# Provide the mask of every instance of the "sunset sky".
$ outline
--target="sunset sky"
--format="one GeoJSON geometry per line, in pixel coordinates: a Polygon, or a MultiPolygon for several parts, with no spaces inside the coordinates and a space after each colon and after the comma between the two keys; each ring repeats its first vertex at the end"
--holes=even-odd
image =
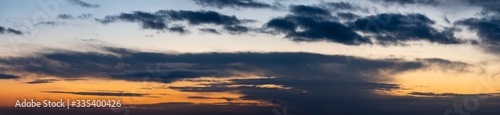
{"type": "Polygon", "coordinates": [[[162,114],[257,115],[363,115],[367,114],[384,115],[422,115],[432,114],[455,115],[483,115],[500,114],[500,65],[500,1],[491,0],[351,0],[177,0],[0,0],[0,92],[0,115],[47,114],[100,114],[107,115],[162,114]],[[119,108],[14,108],[16,101],[21,99],[52,100],[66,99],[113,100],[123,100],[123,106],[119,108]]]}

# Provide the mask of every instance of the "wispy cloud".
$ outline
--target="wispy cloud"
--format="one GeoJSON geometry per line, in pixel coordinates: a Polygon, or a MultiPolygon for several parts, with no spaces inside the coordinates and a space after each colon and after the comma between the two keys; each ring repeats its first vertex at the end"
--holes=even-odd
{"type": "Polygon", "coordinates": [[[83,95],[100,96],[115,96],[132,97],[138,97],[147,96],[148,94],[133,93],[117,92],[104,91],[86,92],[76,92],[60,91],[43,91],[41,92],[48,93],[55,93],[68,94],[83,95]]]}
{"type": "Polygon", "coordinates": [[[0,26],[0,34],[10,33],[13,34],[17,35],[21,35],[24,33],[22,31],[11,28],[8,28],[0,26]]]}
{"type": "Polygon", "coordinates": [[[5,74],[0,74],[0,79],[16,79],[21,77],[13,75],[5,74]]]}
{"type": "Polygon", "coordinates": [[[69,2],[75,5],[77,5],[88,8],[99,8],[100,6],[101,5],[88,3],[80,0],[68,0],[69,2]]]}
{"type": "Polygon", "coordinates": [[[193,0],[195,3],[204,6],[220,8],[273,8],[275,7],[271,5],[263,2],[259,2],[255,0],[193,0]]]}

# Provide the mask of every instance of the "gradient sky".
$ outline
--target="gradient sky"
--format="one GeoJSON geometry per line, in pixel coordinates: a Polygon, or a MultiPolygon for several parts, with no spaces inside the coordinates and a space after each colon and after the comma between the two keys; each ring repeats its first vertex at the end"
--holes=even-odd
{"type": "Polygon", "coordinates": [[[158,114],[162,113],[181,114],[255,114],[284,115],[284,111],[293,115],[349,114],[450,114],[499,114],[500,98],[500,80],[496,79],[500,72],[500,2],[492,0],[479,1],[469,0],[354,0],[350,1],[316,0],[150,0],[143,1],[133,0],[0,0],[0,88],[0,114],[72,114],[76,113],[91,114],[158,114]],[[117,109],[104,108],[76,109],[72,110],[12,108],[16,100],[25,98],[44,99],[120,99],[124,101],[124,107],[117,109]]]}

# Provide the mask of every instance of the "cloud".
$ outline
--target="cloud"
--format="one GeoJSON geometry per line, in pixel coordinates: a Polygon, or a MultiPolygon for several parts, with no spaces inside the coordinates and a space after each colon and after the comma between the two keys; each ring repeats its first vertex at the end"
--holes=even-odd
{"type": "Polygon", "coordinates": [[[115,22],[120,21],[129,22],[133,22],[141,24],[143,29],[165,30],[166,29],[173,32],[185,33],[190,30],[178,25],[178,23],[176,27],[168,27],[168,23],[181,22],[186,21],[190,25],[194,26],[201,25],[212,25],[210,24],[221,26],[226,30],[231,33],[245,33],[251,30],[248,27],[242,26],[243,23],[249,22],[249,20],[243,20],[236,17],[222,14],[212,11],[189,11],[181,10],[177,11],[173,10],[159,10],[159,11],[152,13],[137,11],[130,13],[122,13],[118,15],[113,15],[107,16],[103,19],[95,19],[99,22],[106,24],[115,22]]]}
{"type": "MultiPolygon", "coordinates": [[[[364,37],[355,32],[352,28],[345,25],[339,22],[339,17],[331,15],[331,9],[349,9],[354,6],[348,3],[338,2],[340,3],[330,3],[331,5],[327,7],[324,5],[290,5],[290,14],[284,17],[280,17],[274,18],[267,22],[264,26],[263,33],[267,33],[276,34],[282,33],[287,36],[284,37],[294,41],[301,42],[308,42],[323,41],[339,43],[347,45],[353,45],[370,44],[373,42],[369,39],[364,37]]],[[[344,14],[339,14],[341,19],[352,18],[357,16],[354,14],[350,14],[342,13],[344,14]]]]}
{"type": "Polygon", "coordinates": [[[36,24],[37,26],[40,25],[55,25],[58,23],[51,21],[49,22],[40,22],[36,24]]]}
{"type": "Polygon", "coordinates": [[[278,33],[282,33],[286,34],[286,38],[288,38],[294,41],[326,41],[339,43],[349,45],[371,44],[370,40],[359,35],[350,28],[346,26],[339,22],[334,21],[318,20],[312,17],[292,15],[289,15],[285,17],[271,19],[270,21],[265,24],[265,28],[271,29],[278,33]]]}
{"type": "Polygon", "coordinates": [[[195,3],[202,6],[215,7],[220,9],[228,7],[231,8],[273,8],[273,6],[272,5],[261,2],[258,2],[254,0],[193,0],[195,3]]]}
{"type": "Polygon", "coordinates": [[[361,16],[348,12],[338,12],[340,13],[336,13],[336,16],[342,19],[349,20],[353,20],[360,17],[361,16]]]}
{"type": "Polygon", "coordinates": [[[151,81],[172,82],[181,79],[189,78],[208,77],[220,77],[229,76],[230,74],[215,70],[191,70],[181,69],[178,69],[174,70],[157,70],[153,71],[149,70],[137,71],[131,71],[116,73],[112,73],[110,74],[111,78],[120,79],[124,79],[132,81],[144,81],[144,78],[153,78],[149,80],[151,81]]]}
{"type": "Polygon", "coordinates": [[[21,77],[13,75],[5,74],[0,74],[0,79],[16,79],[21,78],[21,77]]]}
{"type": "Polygon", "coordinates": [[[490,13],[499,14],[500,12],[500,7],[497,7],[500,5],[500,1],[490,0],[480,0],[482,1],[474,0],[461,0],[464,2],[468,4],[481,7],[483,11],[482,13],[485,14],[490,13]]]}
{"type": "MultiPolygon", "coordinates": [[[[333,79],[317,78],[311,77],[299,79],[290,78],[271,78],[249,79],[235,79],[228,83],[216,84],[209,84],[202,87],[169,87],[175,90],[186,92],[238,92],[244,94],[238,99],[259,100],[273,103],[282,107],[285,106],[290,110],[289,113],[298,114],[382,114],[397,114],[404,113],[416,115],[430,113],[442,113],[458,98],[452,97],[446,99],[440,98],[427,98],[407,96],[400,96],[384,95],[376,92],[381,92],[389,90],[399,89],[398,84],[390,84],[369,82],[339,81],[333,79]],[[273,84],[282,85],[293,88],[288,89],[274,88],[260,88],[255,86],[264,84],[273,84]],[[440,108],[436,110],[432,109],[421,110],[420,107],[427,108],[430,106],[440,108]],[[415,109],[416,106],[420,109],[415,109]],[[238,85],[236,88],[234,85],[238,85]],[[406,112],[411,111],[411,113],[406,112]]],[[[207,98],[211,99],[213,97],[195,97],[204,99],[207,98]]]]}
{"type": "Polygon", "coordinates": [[[447,71],[464,72],[465,72],[469,71],[468,67],[474,66],[473,65],[461,62],[453,61],[437,58],[425,58],[423,59],[417,59],[417,61],[419,61],[423,63],[426,63],[426,65],[434,65],[434,66],[439,68],[436,68],[446,72],[447,71]]]}
{"type": "MultiPolygon", "coordinates": [[[[382,111],[411,111],[415,108],[392,108],[392,106],[415,107],[409,104],[422,103],[417,106],[427,107],[430,102],[420,100],[416,97],[405,97],[383,96],[375,92],[380,91],[396,90],[401,87],[397,84],[383,83],[385,79],[390,79],[391,75],[395,75],[399,73],[417,70],[425,70],[430,66],[442,64],[454,64],[449,61],[437,59],[422,59],[414,61],[407,61],[399,59],[368,59],[359,57],[336,55],[328,55],[298,52],[270,52],[266,53],[250,52],[220,53],[185,53],[177,54],[146,52],[117,48],[102,48],[106,53],[88,52],[58,51],[42,53],[32,57],[0,58],[0,64],[7,68],[1,69],[19,72],[36,73],[40,75],[50,75],[62,78],[79,78],[87,76],[95,76],[101,78],[115,79],[133,81],[141,81],[145,79],[157,82],[169,83],[176,80],[189,79],[209,76],[217,78],[232,76],[249,75],[265,76],[265,78],[239,79],[230,79],[229,82],[208,84],[198,84],[204,86],[176,86],[171,86],[167,88],[184,92],[237,92],[243,95],[236,99],[265,101],[280,100],[296,114],[317,114],[340,113],[344,114],[385,113],[382,111]],[[273,87],[258,87],[270,84],[287,88],[273,87]],[[324,107],[340,108],[334,110],[324,107]],[[377,108],[381,105],[388,108],[377,108]],[[390,74],[381,74],[381,72],[390,74]]],[[[98,95],[94,93],[61,92],[51,92],[58,93],[89,95],[98,95]]],[[[199,99],[225,99],[225,97],[187,97],[199,99]]],[[[449,107],[449,104],[439,104],[431,103],[435,106],[449,107]]],[[[143,105],[150,107],[154,105],[143,105]]]]}
{"type": "Polygon", "coordinates": [[[24,33],[22,31],[10,28],[8,28],[0,26],[0,34],[11,33],[17,35],[21,35],[24,33]]]}
{"type": "Polygon", "coordinates": [[[360,6],[352,4],[348,2],[327,2],[329,3],[325,3],[323,6],[329,9],[336,10],[334,11],[343,10],[351,10],[349,11],[358,10],[362,10],[362,8],[360,6]]]}
{"type": "Polygon", "coordinates": [[[234,16],[230,16],[218,13],[219,12],[209,11],[191,11],[181,10],[177,11],[171,10],[161,10],[156,12],[156,14],[169,16],[169,19],[173,20],[182,21],[188,21],[190,24],[195,25],[206,24],[227,25],[234,25],[242,23],[242,21],[234,16]]]}
{"type": "Polygon", "coordinates": [[[164,17],[146,12],[136,11],[132,13],[122,13],[118,15],[114,16],[107,16],[103,19],[96,20],[104,24],[105,24],[118,21],[133,22],[137,22],[141,24],[143,29],[153,29],[160,30],[167,29],[167,24],[164,22],[166,21],[165,17],[164,17]]]}
{"type": "Polygon", "coordinates": [[[195,99],[220,99],[224,100],[229,101],[235,100],[235,98],[223,97],[213,97],[199,96],[189,96],[186,98],[195,99]]]}
{"type": "Polygon", "coordinates": [[[233,34],[240,34],[245,33],[251,30],[250,29],[250,28],[244,26],[236,25],[230,25],[228,26],[227,26],[222,27],[230,33],[233,34]]]}
{"type": "MultiPolygon", "coordinates": [[[[437,107],[449,107],[449,103],[444,104],[441,98],[439,103],[433,98],[425,100],[418,97],[406,97],[383,95],[377,92],[400,89],[399,84],[383,83],[388,79],[400,73],[419,70],[426,70],[430,67],[449,67],[447,66],[436,66],[442,64],[451,66],[458,62],[449,61],[441,59],[422,59],[411,61],[399,59],[369,59],[360,57],[337,55],[328,55],[299,52],[273,52],[261,53],[257,52],[211,53],[179,53],[175,54],[165,53],[143,52],[127,49],[106,47],[98,52],[82,52],[58,50],[48,51],[32,56],[0,58],[1,71],[14,71],[22,73],[31,73],[44,76],[49,75],[60,78],[79,78],[94,76],[99,78],[135,81],[150,81],[169,83],[173,81],[203,77],[222,78],[228,78],[228,76],[245,76],[252,75],[265,76],[262,78],[230,79],[226,82],[221,82],[198,84],[203,86],[166,86],[165,88],[186,92],[238,92],[243,96],[233,99],[250,100],[257,100],[261,102],[271,102],[271,100],[279,100],[280,104],[285,105],[296,114],[359,114],[372,113],[383,114],[387,112],[405,113],[403,111],[415,111],[414,106],[426,107],[430,104],[437,107]],[[274,85],[278,87],[260,87],[264,85],[274,85]]],[[[46,91],[46,93],[59,93],[81,95],[119,96],[147,96],[138,94],[129,94],[122,92],[97,91],[81,92],[59,91],[46,91]]],[[[213,97],[200,96],[196,97],[187,97],[193,99],[227,99],[223,97],[213,97]]],[[[143,105],[140,107],[165,107],[159,105],[143,105]]],[[[452,103],[453,99],[443,101],[452,103]]]]}
{"type": "Polygon", "coordinates": [[[326,9],[325,9],[318,7],[302,5],[293,5],[291,6],[290,7],[290,12],[296,15],[330,15],[330,11],[329,11],[326,9]]]}
{"type": "Polygon", "coordinates": [[[98,8],[101,6],[97,4],[92,4],[84,2],[80,0],[68,0],[69,2],[75,5],[81,6],[87,8],[98,8]]]}
{"type": "Polygon", "coordinates": [[[216,30],[217,29],[210,28],[200,28],[199,30],[203,32],[216,34],[220,34],[221,33],[216,30]]]}
{"type": "Polygon", "coordinates": [[[54,83],[56,81],[60,81],[57,79],[36,79],[36,80],[28,82],[25,83],[30,84],[37,84],[50,83],[54,83]]]}
{"type": "Polygon", "coordinates": [[[438,0],[371,0],[375,2],[380,2],[390,5],[412,5],[416,4],[421,5],[436,5],[440,3],[438,0]]]}
{"type": "Polygon", "coordinates": [[[458,97],[473,96],[492,96],[492,94],[486,94],[482,93],[478,94],[466,94],[450,93],[440,93],[424,92],[410,92],[412,93],[408,93],[412,95],[423,96],[427,96],[442,97],[458,97]]]}
{"type": "Polygon", "coordinates": [[[470,18],[462,20],[456,21],[455,24],[460,25],[466,26],[469,29],[476,32],[477,36],[480,37],[481,41],[481,47],[482,47],[487,50],[485,51],[491,52],[496,54],[500,54],[500,19],[493,17],[485,17],[481,18],[470,18]]]}
{"type": "Polygon", "coordinates": [[[34,111],[23,111],[22,108],[8,108],[0,107],[0,111],[4,114],[9,115],[30,115],[36,114],[63,115],[74,114],[76,113],[90,115],[101,115],[128,114],[132,115],[141,114],[151,115],[164,114],[166,113],[174,115],[273,115],[272,110],[271,112],[272,107],[268,106],[256,106],[252,103],[244,103],[222,104],[208,104],[202,103],[180,102],[170,102],[166,103],[144,104],[122,104],[122,107],[111,110],[108,108],[93,108],[90,112],[88,108],[71,108],[71,111],[61,111],[60,108],[51,108],[37,109],[34,111]]]}
{"type": "Polygon", "coordinates": [[[356,19],[352,24],[356,29],[362,31],[366,33],[374,34],[373,36],[379,43],[384,44],[400,44],[406,41],[416,41],[423,40],[428,41],[433,43],[446,44],[460,44],[466,42],[453,36],[453,31],[449,30],[439,31],[431,26],[436,23],[435,22],[422,14],[403,14],[385,13],[383,14],[374,15],[356,19]]]}
{"type": "Polygon", "coordinates": [[[385,78],[380,72],[395,74],[402,72],[423,69],[434,65],[435,61],[420,60],[418,61],[409,61],[389,59],[381,59],[375,60],[349,56],[335,55],[327,55],[308,53],[274,52],[272,53],[244,52],[238,53],[214,53],[176,54],[145,52],[140,52],[126,49],[114,48],[103,48],[103,52],[109,52],[107,53],[63,51],[57,50],[46,53],[41,53],[36,56],[32,56],[13,58],[0,58],[0,65],[3,65],[0,70],[33,73],[40,75],[48,75],[63,78],[81,78],[87,76],[92,76],[104,78],[120,79],[134,81],[142,80],[142,78],[151,78],[158,81],[167,83],[185,78],[194,78],[206,76],[221,77],[240,75],[239,72],[250,73],[266,76],[275,76],[287,78],[307,78],[312,76],[316,76],[322,78],[335,78],[338,80],[354,81],[371,79],[374,80],[385,78]],[[172,66],[171,63],[186,63],[192,66],[172,66]],[[157,68],[150,67],[157,64],[157,68]],[[236,65],[233,63],[241,63],[236,65]]]}
{"type": "Polygon", "coordinates": [[[177,32],[182,34],[187,33],[190,31],[184,28],[186,27],[181,26],[177,26],[175,27],[170,27],[168,30],[172,32],[177,32]]]}
{"type": "Polygon", "coordinates": [[[84,13],[77,16],[74,16],[70,14],[60,14],[56,17],[59,19],[65,19],[65,20],[78,18],[79,19],[87,19],[93,16],[91,15],[93,14],[88,13],[84,13]]]}
{"type": "Polygon", "coordinates": [[[18,35],[22,35],[23,33],[21,31],[10,28],[9,29],[8,27],[7,32],[12,33],[18,35]]]}
{"type": "MultiPolygon", "coordinates": [[[[440,31],[432,26],[436,23],[422,14],[405,14],[387,13],[363,17],[349,12],[337,12],[335,16],[331,15],[331,8],[351,10],[360,8],[349,3],[339,2],[328,3],[331,7],[325,7],[325,5],[314,6],[300,5],[291,5],[290,10],[291,14],[284,17],[279,17],[272,19],[265,24],[261,32],[276,34],[281,33],[285,34],[288,39],[299,42],[306,42],[325,41],[339,43],[347,45],[357,45],[377,43],[384,45],[397,45],[404,44],[409,41],[427,41],[432,43],[447,44],[458,44],[467,43],[468,41],[457,38],[453,36],[455,30],[447,28],[440,31]],[[347,20],[346,24],[339,22],[339,19],[347,20]],[[356,31],[362,31],[363,35],[358,34],[356,31]]],[[[118,21],[133,22],[141,24],[143,29],[168,30],[172,32],[185,33],[190,30],[180,26],[174,27],[168,27],[169,23],[184,22],[184,21],[193,26],[211,24],[221,26],[223,30],[232,34],[239,34],[246,33],[255,29],[241,25],[247,21],[243,19],[239,19],[234,16],[225,15],[212,11],[160,10],[153,13],[137,11],[130,13],[122,13],[118,15],[109,15],[102,19],[96,20],[104,24],[118,21]]],[[[220,33],[219,31],[207,29],[199,29],[203,32],[220,33]]]]}
{"type": "Polygon", "coordinates": [[[58,18],[63,19],[73,19],[74,17],[72,15],[68,14],[61,14],[57,16],[58,18]]]}
{"type": "Polygon", "coordinates": [[[115,96],[132,97],[140,97],[147,96],[147,94],[133,93],[118,92],[103,91],[89,92],[75,92],[59,91],[43,91],[41,92],[48,93],[54,93],[67,94],[82,95],[99,96],[115,96]]]}
{"type": "Polygon", "coordinates": [[[63,81],[61,80],[68,81],[78,81],[85,80],[87,79],[73,78],[68,78],[64,79],[38,79],[28,82],[25,83],[30,84],[40,84],[49,83],[53,83],[57,81],[63,81]]]}

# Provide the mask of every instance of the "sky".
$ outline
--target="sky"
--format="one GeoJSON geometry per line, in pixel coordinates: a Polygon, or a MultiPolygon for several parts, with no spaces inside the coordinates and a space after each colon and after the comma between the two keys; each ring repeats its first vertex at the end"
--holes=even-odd
{"type": "Polygon", "coordinates": [[[420,115],[425,114],[460,115],[499,114],[500,98],[500,80],[496,79],[500,72],[500,2],[492,0],[477,1],[473,0],[257,0],[88,0],[0,0],[0,98],[0,115],[43,114],[165,114],[219,114],[310,115],[392,114],[420,115]],[[122,108],[78,108],[67,110],[55,108],[14,108],[16,100],[28,98],[40,100],[77,99],[101,100],[105,99],[122,100],[124,104],[122,108]]]}

